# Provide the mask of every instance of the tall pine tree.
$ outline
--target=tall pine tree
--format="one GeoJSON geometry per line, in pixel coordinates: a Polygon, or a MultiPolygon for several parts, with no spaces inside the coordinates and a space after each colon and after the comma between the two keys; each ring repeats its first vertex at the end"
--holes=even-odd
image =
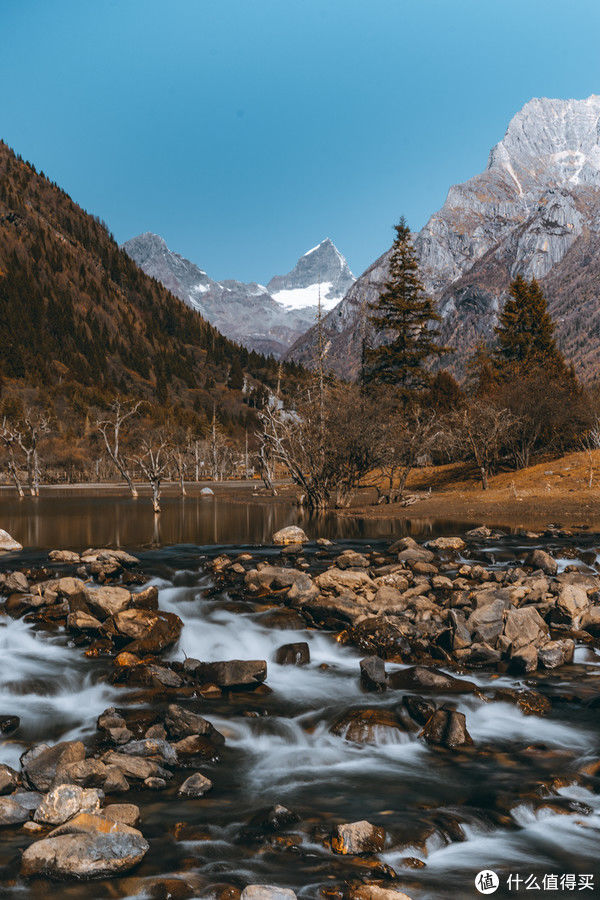
{"type": "Polygon", "coordinates": [[[410,389],[425,387],[432,378],[425,369],[425,363],[431,358],[442,354],[446,351],[437,342],[439,334],[432,324],[441,321],[432,301],[426,294],[419,275],[418,265],[409,229],[403,217],[395,227],[396,236],[391,253],[388,279],[379,298],[368,306],[372,313],[368,320],[377,332],[384,334],[385,343],[373,348],[366,348],[364,353],[363,380],[366,385],[393,385],[405,396],[410,389]]]}
{"type": "Polygon", "coordinates": [[[496,329],[497,345],[494,355],[494,360],[501,374],[509,368],[527,368],[546,366],[561,370],[565,368],[565,363],[554,339],[554,323],[548,311],[546,299],[538,283],[535,278],[529,283],[519,274],[510,287],[509,295],[500,314],[496,329]]]}

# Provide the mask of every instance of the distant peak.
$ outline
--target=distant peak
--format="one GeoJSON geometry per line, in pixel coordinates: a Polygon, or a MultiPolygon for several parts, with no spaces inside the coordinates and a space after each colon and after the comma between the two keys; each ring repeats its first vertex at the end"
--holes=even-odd
{"type": "Polygon", "coordinates": [[[327,248],[332,247],[333,249],[337,249],[329,237],[327,237],[318,244],[302,255],[306,257],[314,253],[322,248],[327,248]]]}

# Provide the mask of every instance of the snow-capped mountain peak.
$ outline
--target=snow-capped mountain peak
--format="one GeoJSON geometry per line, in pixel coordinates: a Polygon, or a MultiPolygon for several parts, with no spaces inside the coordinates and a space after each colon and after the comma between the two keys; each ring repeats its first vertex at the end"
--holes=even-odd
{"type": "Polygon", "coordinates": [[[233,280],[215,281],[196,265],[168,248],[163,238],[148,231],[128,241],[122,247],[145,272],[160,281],[177,296],[202,315],[228,337],[256,350],[278,356],[285,352],[297,338],[315,323],[320,293],[322,310],[328,311],[339,302],[354,279],[346,261],[330,239],[326,239],[302,256],[288,275],[275,277],[268,284],[244,283],[233,280]]]}

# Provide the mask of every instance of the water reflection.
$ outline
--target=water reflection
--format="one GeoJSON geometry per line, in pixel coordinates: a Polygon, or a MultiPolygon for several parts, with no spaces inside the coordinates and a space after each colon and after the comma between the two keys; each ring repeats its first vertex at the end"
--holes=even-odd
{"type": "Polygon", "coordinates": [[[161,515],[154,515],[146,496],[137,500],[111,490],[91,490],[45,489],[39,498],[27,497],[20,501],[8,490],[0,490],[0,527],[4,528],[26,547],[43,549],[58,548],[79,550],[93,546],[111,546],[135,548],[175,545],[254,544],[269,542],[274,531],[290,524],[301,524],[311,538],[326,537],[333,539],[391,539],[408,533],[424,538],[434,535],[464,530],[464,523],[426,519],[414,519],[404,523],[397,520],[371,520],[340,516],[333,513],[311,516],[291,503],[240,499],[239,490],[236,499],[230,499],[230,489],[217,487],[215,497],[187,496],[163,496],[161,515]]]}

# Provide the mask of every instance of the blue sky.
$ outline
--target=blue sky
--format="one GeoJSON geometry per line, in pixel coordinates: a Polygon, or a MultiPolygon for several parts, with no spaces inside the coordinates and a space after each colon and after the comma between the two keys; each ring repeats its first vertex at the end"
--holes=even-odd
{"type": "Polygon", "coordinates": [[[358,274],[390,244],[393,222],[403,213],[416,231],[444,201],[448,187],[484,169],[490,147],[502,137],[511,116],[532,96],[581,97],[600,92],[600,2],[593,0],[357,0],[0,0],[0,137],[66,189],[82,206],[105,219],[120,242],[146,229],[163,235],[171,247],[204,267],[212,277],[264,281],[291,268],[299,255],[329,235],[358,274]]]}

